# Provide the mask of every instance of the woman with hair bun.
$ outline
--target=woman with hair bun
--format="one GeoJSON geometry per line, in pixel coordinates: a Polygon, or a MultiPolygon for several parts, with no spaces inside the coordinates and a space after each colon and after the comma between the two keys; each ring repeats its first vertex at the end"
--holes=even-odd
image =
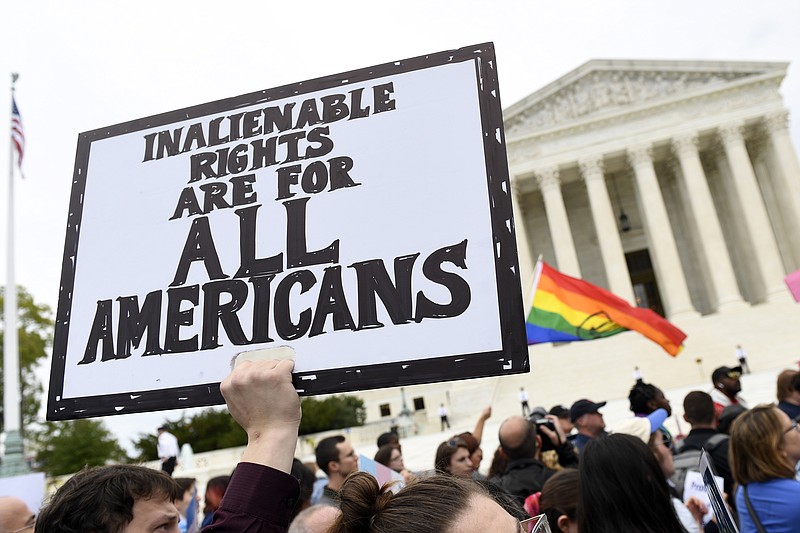
{"type": "Polygon", "coordinates": [[[374,477],[364,472],[357,472],[348,477],[341,490],[341,514],[328,533],[520,533],[524,531],[519,521],[497,504],[478,483],[450,476],[434,476],[414,481],[396,494],[392,494],[390,483],[380,487],[374,477]]]}
{"type": "Polygon", "coordinates": [[[782,411],[770,404],[757,406],[739,416],[731,427],[730,448],[730,462],[734,479],[738,485],[736,492],[736,504],[742,533],[760,532],[756,524],[760,522],[762,529],[771,533],[797,532],[800,527],[800,483],[795,478],[795,467],[800,459],[800,427],[797,420],[793,421],[782,411]]]}

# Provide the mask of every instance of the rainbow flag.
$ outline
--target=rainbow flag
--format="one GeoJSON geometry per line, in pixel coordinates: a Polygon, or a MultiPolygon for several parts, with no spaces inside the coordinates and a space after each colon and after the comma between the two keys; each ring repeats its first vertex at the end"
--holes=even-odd
{"type": "Polygon", "coordinates": [[[659,345],[672,356],[676,356],[683,348],[682,344],[687,335],[650,309],[634,307],[608,291],[579,279],[562,274],[545,263],[540,261],[537,265],[534,281],[533,299],[526,323],[528,344],[551,342],[566,342],[592,340],[610,336],[630,330],[638,332],[659,345]]]}

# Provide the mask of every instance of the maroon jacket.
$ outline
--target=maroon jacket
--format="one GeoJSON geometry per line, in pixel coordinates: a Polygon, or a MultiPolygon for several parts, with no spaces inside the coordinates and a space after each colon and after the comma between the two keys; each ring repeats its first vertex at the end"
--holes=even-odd
{"type": "Polygon", "coordinates": [[[288,529],[293,509],[300,495],[299,481],[291,475],[269,467],[252,463],[242,462],[236,468],[219,508],[215,512],[212,524],[203,529],[203,533],[285,533],[288,529]]]}

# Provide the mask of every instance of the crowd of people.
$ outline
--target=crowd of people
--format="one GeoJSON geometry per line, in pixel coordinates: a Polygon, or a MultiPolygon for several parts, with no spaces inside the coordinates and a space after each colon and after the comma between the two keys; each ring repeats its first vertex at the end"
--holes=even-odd
{"type": "MultiPolygon", "coordinates": [[[[741,367],[720,367],[713,372],[711,391],[692,391],[683,398],[683,419],[692,427],[687,435],[673,435],[664,425],[673,410],[662,390],[638,377],[629,392],[631,416],[607,428],[601,411],[606,403],[581,398],[568,407],[528,408],[528,394],[519,395],[524,414],[507,416],[498,427],[499,442],[486,477],[480,471],[484,426],[493,413],[490,406],[479,413],[473,430],[450,436],[431,452],[434,469],[411,473],[404,464],[400,439],[394,432],[380,435],[375,461],[397,473],[398,483],[380,485],[373,475],[360,471],[358,455],[344,435],[322,439],[316,447],[316,465],[326,476],[321,480],[294,456],[301,411],[291,380],[292,361],[259,361],[240,364],[220,386],[230,412],[249,437],[242,459],[231,476],[208,481],[204,532],[374,533],[393,532],[526,532],[537,516],[544,515],[555,533],[723,531],[724,517],[715,515],[703,494],[692,487],[703,452],[727,499],[726,507],[743,532],[800,532],[800,484],[797,467],[800,461],[800,372],[786,370],[777,379],[777,403],[748,407],[741,395],[741,367]]],[[[0,498],[0,531],[73,532],[198,531],[200,522],[195,480],[140,466],[118,465],[83,470],[66,482],[36,516],[14,497],[0,498]]]]}

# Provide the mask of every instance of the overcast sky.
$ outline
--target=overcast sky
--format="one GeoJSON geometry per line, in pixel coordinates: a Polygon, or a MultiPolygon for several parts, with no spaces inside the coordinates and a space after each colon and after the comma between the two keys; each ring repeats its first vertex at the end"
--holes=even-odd
{"type": "MultiPolygon", "coordinates": [[[[77,136],[81,132],[179,108],[334,73],[488,41],[495,42],[502,101],[506,107],[593,58],[788,61],[792,64],[781,91],[794,118],[791,135],[798,147],[800,103],[800,2],[793,0],[759,2],[726,0],[653,2],[641,1],[450,1],[358,2],[178,1],[165,0],[109,1],[69,1],[4,2],[0,12],[4,27],[0,35],[0,72],[8,84],[10,71],[20,73],[16,95],[26,131],[25,180],[16,180],[16,282],[26,287],[38,301],[56,308],[64,237],[77,136]]],[[[178,418],[178,411],[143,415],[127,415],[105,419],[127,446],[126,439],[140,432],[152,432],[165,417],[178,418]]],[[[0,187],[2,256],[6,255],[7,178],[0,187]]],[[[10,95],[6,89],[0,114],[8,125],[10,95]]],[[[0,151],[0,168],[8,169],[7,140],[0,151]]],[[[111,252],[124,253],[124,243],[108,242],[111,252]]],[[[0,284],[6,284],[5,259],[0,266],[0,284]]]]}

